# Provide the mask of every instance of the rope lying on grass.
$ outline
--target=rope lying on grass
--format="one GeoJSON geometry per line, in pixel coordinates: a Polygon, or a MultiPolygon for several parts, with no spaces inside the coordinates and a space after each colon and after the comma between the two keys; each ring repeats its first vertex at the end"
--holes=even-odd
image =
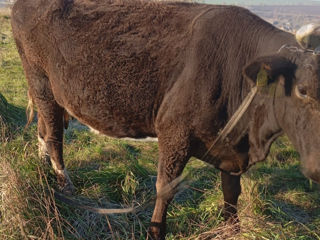
{"type": "Polygon", "coordinates": [[[71,206],[77,207],[78,208],[87,210],[92,212],[95,213],[103,215],[112,214],[123,214],[127,213],[136,212],[137,207],[124,208],[120,209],[111,209],[94,207],[82,204],[77,200],[75,200],[67,196],[52,189],[55,199],[57,199],[62,202],[71,206]]]}
{"type": "MultiPolygon", "coordinates": [[[[94,207],[81,203],[80,201],[68,196],[53,189],[51,189],[55,198],[56,199],[68,205],[82,209],[87,210],[91,212],[96,213],[101,215],[118,214],[136,213],[144,210],[148,207],[155,202],[156,198],[156,196],[155,196],[149,200],[149,201],[144,204],[140,206],[124,208],[106,208],[94,207]]],[[[180,184],[184,181],[185,177],[186,176],[180,176],[167,185],[162,191],[157,194],[157,196],[163,196],[167,195],[170,191],[176,191],[177,194],[186,188],[185,185],[180,184]]]]}

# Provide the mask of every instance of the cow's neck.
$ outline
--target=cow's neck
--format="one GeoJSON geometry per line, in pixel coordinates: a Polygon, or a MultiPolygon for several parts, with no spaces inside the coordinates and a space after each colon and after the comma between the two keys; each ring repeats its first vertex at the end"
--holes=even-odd
{"type": "Polygon", "coordinates": [[[260,38],[258,43],[257,46],[257,53],[256,57],[263,56],[271,55],[277,53],[279,50],[283,45],[287,45],[299,47],[299,45],[296,40],[294,35],[291,33],[283,31],[277,29],[275,30],[266,32],[264,36],[260,38]]]}
{"type": "MultiPolygon", "coordinates": [[[[232,174],[239,175],[248,169],[252,165],[265,159],[272,143],[278,136],[282,135],[282,131],[278,125],[275,116],[273,102],[273,97],[262,97],[261,95],[257,94],[254,99],[245,112],[241,117],[232,131],[226,138],[225,142],[221,141],[222,144],[227,145],[237,151],[243,156],[242,168],[237,172],[229,172],[232,174]],[[245,153],[249,148],[248,157],[248,161],[245,160],[245,153]]],[[[277,30],[274,32],[267,32],[257,45],[257,50],[254,57],[252,59],[262,56],[271,55],[277,53],[282,46],[286,44],[294,46],[298,46],[294,36],[290,33],[277,30]]],[[[242,95],[241,99],[239,99],[239,107],[244,102],[249,93],[252,88],[252,86],[248,88],[248,83],[244,80],[242,83],[242,89],[246,89],[246,93],[242,95]]],[[[229,119],[230,120],[232,116],[238,109],[232,109],[229,119]]]]}

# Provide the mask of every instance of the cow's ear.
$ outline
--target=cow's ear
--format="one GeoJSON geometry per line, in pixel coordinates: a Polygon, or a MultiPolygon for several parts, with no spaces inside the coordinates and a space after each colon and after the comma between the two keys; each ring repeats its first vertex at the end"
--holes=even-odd
{"type": "Polygon", "coordinates": [[[290,61],[284,57],[278,56],[269,56],[263,57],[257,59],[248,65],[244,68],[243,73],[244,77],[250,81],[251,85],[256,85],[261,93],[269,94],[274,95],[279,80],[281,80],[282,84],[285,88],[284,90],[286,94],[290,92],[291,85],[295,70],[295,65],[290,61]]]}

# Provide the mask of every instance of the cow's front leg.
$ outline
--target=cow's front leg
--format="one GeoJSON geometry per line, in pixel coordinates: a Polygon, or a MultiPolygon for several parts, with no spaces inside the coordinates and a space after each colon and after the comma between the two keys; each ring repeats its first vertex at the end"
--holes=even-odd
{"type": "Polygon", "coordinates": [[[176,188],[179,183],[179,178],[189,158],[188,151],[189,151],[188,142],[181,143],[175,142],[176,143],[165,142],[167,141],[161,142],[161,138],[159,136],[159,155],[158,172],[156,185],[157,191],[157,195],[155,207],[152,218],[151,223],[149,228],[148,239],[157,240],[161,240],[165,239],[166,229],[166,221],[167,209],[176,192],[176,188]]]}
{"type": "Polygon", "coordinates": [[[224,217],[227,222],[234,224],[239,222],[237,214],[237,204],[238,198],[241,192],[240,180],[240,176],[234,176],[229,174],[225,172],[221,172],[222,186],[223,193],[224,197],[224,217]]]}

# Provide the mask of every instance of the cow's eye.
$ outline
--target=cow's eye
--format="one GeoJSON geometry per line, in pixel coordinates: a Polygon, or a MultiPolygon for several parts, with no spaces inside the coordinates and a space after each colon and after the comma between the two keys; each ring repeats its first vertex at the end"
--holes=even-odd
{"type": "Polygon", "coordinates": [[[295,92],[298,98],[305,99],[308,97],[307,90],[306,86],[298,85],[297,85],[295,89],[295,92]]]}

